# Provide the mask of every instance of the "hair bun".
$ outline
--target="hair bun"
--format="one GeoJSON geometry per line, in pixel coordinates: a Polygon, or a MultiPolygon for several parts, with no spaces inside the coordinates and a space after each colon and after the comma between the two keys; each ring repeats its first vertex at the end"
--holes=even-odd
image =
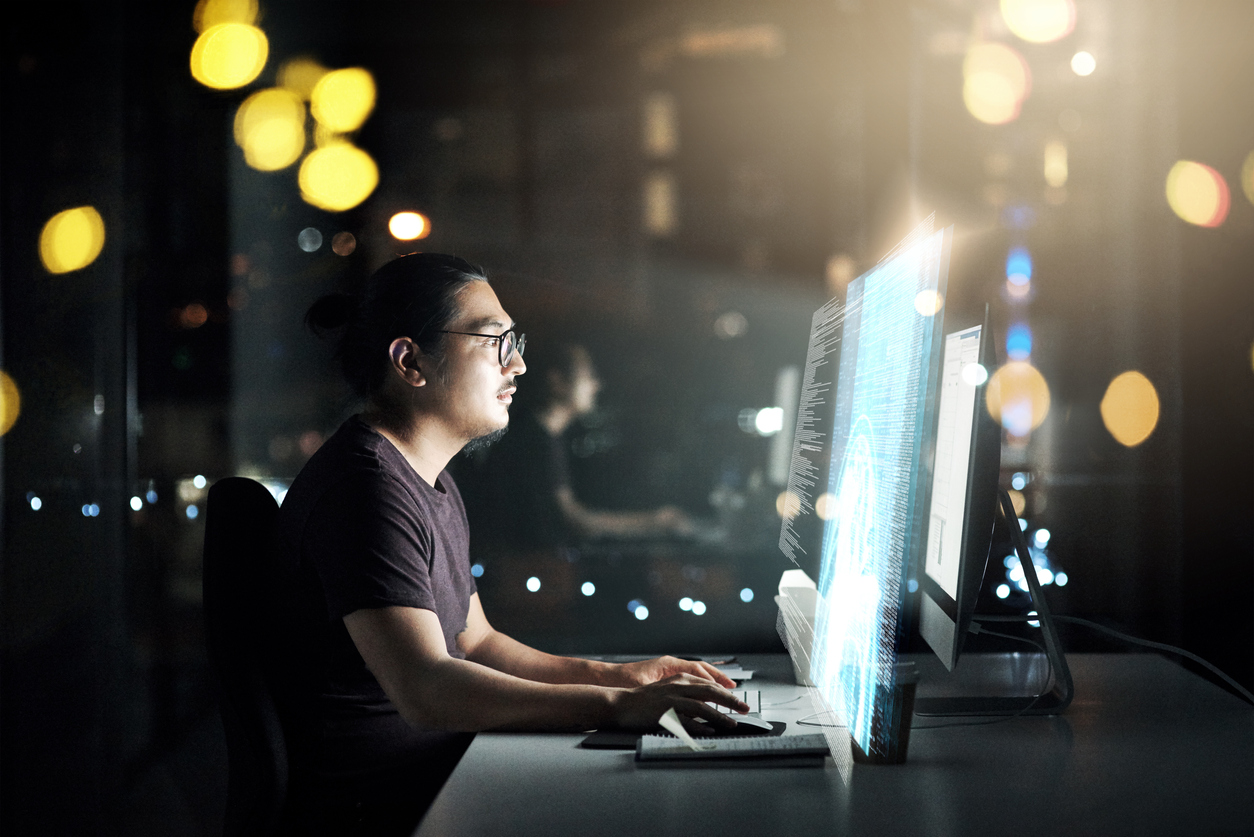
{"type": "Polygon", "coordinates": [[[319,335],[345,326],[355,318],[360,306],[360,296],[344,293],[331,293],[320,298],[309,308],[305,316],[305,321],[308,327],[319,335]]]}

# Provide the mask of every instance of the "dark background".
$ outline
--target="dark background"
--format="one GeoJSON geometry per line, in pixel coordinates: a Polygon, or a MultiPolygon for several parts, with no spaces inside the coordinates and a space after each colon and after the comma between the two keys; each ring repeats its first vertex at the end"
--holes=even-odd
{"type": "MultiPolygon", "coordinates": [[[[3,466],[0,577],[0,827],[6,834],[217,833],[225,782],[221,737],[204,654],[200,596],[201,492],[189,480],[243,473],[290,481],[314,446],[354,409],[323,345],[302,330],[300,314],[322,292],[355,284],[406,246],[388,238],[387,217],[414,208],[434,221],[423,249],[458,253],[487,266],[506,308],[537,341],[557,334],[587,343],[606,384],[600,410],[571,434],[575,484],[588,504],[628,508],[675,502],[701,521],[734,525],[734,538],[711,544],[587,545],[558,560],[485,558],[481,588],[494,622],[551,651],[775,650],[773,588],[783,568],[766,440],[740,431],[739,411],[772,405],[777,370],[803,361],[811,312],[844,286],[828,262],[842,256],[857,276],[930,212],[955,228],[948,309],[955,321],[990,302],[996,335],[1021,319],[1034,329],[1033,361],[1051,385],[1052,412],[1025,447],[1004,448],[1004,471],[1030,473],[1025,517],[1052,532],[1050,558],[1071,580],[1048,591],[1055,609],[1194,651],[1254,688],[1254,207],[1240,190],[1239,169],[1254,147],[1254,6],[1242,0],[1080,2],[1076,32],[1056,44],[1028,45],[996,27],[996,3],[979,0],[714,2],[277,2],[261,5],[272,56],[260,79],[244,91],[210,92],[189,77],[192,3],[22,5],[4,26],[0,143],[0,365],[22,389],[22,415],[0,442],[3,466]],[[273,84],[280,63],[303,54],[332,67],[366,66],[378,80],[379,105],[355,140],[380,163],[380,186],[362,206],[327,214],[300,201],[293,168],[267,175],[247,169],[230,133],[235,109],[250,90],[273,84]],[[977,35],[1015,45],[1033,68],[1033,90],[1019,119],[1003,127],[978,124],[961,105],[961,50],[977,35]],[[50,277],[35,246],[43,223],[60,209],[90,203],[105,217],[106,248],[88,269],[50,277]],[[1163,412],[1153,436],[1129,450],[1105,431],[1097,407],[1111,377],[1136,368],[1155,382],[1163,412]],[[1234,192],[1227,222],[1212,230],[1182,223],[1164,201],[1165,172],[1180,158],[1218,169],[1234,192]],[[680,145],[672,158],[649,158],[640,145],[642,101],[660,91],[676,101],[680,145]],[[778,36],[779,48],[696,56],[676,47],[687,33],[762,26],[778,36]],[[669,236],[651,235],[641,223],[642,184],[660,171],[675,182],[679,225],[669,236]],[[1003,296],[1006,250],[1026,244],[1036,262],[1029,304],[1003,296]],[[1045,193],[1040,160],[1045,140],[1066,139],[1070,172],[1064,201],[1045,193]],[[1065,68],[1077,48],[1094,52],[1099,70],[1082,80],[1065,68]],[[296,234],[312,225],[328,242],[311,254],[296,248],[296,234]],[[329,252],[337,231],[352,231],[360,245],[350,257],[329,252]],[[731,311],[745,317],[744,335],[721,337],[715,327],[731,311]],[[673,606],[680,594],[705,599],[710,612],[698,618],[673,606]],[[185,329],[178,314],[194,303],[207,308],[207,323],[185,329]],[[637,621],[625,606],[633,597],[649,604],[650,619],[637,621]],[[530,599],[519,585],[534,573],[546,582],[530,599]],[[1074,132],[1058,126],[1065,108],[1083,117],[1074,132]],[[158,499],[133,512],[127,502],[152,490],[158,499]],[[584,579],[597,579],[597,597],[577,595],[584,579]]],[[[1070,650],[1113,648],[1079,630],[1066,632],[1070,650]]]]}

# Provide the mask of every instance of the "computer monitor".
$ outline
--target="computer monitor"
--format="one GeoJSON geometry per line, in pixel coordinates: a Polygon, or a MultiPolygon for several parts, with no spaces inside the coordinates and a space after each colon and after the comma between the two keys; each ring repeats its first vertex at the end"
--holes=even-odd
{"type": "MultiPolygon", "coordinates": [[[[915,518],[922,491],[919,466],[930,426],[952,229],[932,231],[930,224],[910,236],[875,268],[850,283],[840,315],[839,356],[828,437],[826,490],[813,500],[816,515],[823,521],[814,637],[810,657],[810,678],[827,708],[834,711],[862,752],[872,756],[893,751],[893,719],[902,711],[896,687],[897,651],[901,640],[905,577],[921,531],[915,518]]],[[[814,416],[817,366],[821,359],[814,336],[824,334],[827,306],[817,315],[807,367],[810,400],[799,407],[799,437],[805,413],[814,416]]],[[[789,529],[786,524],[780,546],[788,546],[789,529]]]]}
{"type": "Polygon", "coordinates": [[[1019,556],[1043,636],[1051,674],[1050,688],[1042,694],[1018,696],[968,696],[916,699],[914,709],[920,715],[1050,714],[1062,711],[1072,699],[1072,681],[1010,496],[999,488],[1001,429],[986,406],[986,383],[996,364],[986,308],[983,323],[945,335],[934,436],[935,442],[926,517],[927,531],[920,569],[919,633],[950,671],[956,666],[966,638],[971,629],[999,512],[1019,556]]]}

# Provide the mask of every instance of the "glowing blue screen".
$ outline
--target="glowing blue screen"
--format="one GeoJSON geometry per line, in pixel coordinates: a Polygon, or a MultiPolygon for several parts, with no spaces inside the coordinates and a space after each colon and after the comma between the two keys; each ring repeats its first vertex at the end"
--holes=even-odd
{"type": "Polygon", "coordinates": [[[940,333],[945,277],[944,230],[918,239],[850,284],[846,300],[834,410],[829,476],[818,588],[820,595],[810,676],[828,707],[836,712],[865,753],[883,748],[891,705],[903,572],[910,555],[928,389],[939,346],[932,338],[940,333]]]}

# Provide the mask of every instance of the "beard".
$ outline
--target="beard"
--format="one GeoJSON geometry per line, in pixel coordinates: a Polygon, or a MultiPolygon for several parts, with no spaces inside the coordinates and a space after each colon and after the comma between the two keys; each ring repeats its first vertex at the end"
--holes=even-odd
{"type": "Polygon", "coordinates": [[[508,430],[508,425],[474,438],[473,438],[465,444],[462,449],[462,453],[469,454],[484,450],[502,438],[508,430]]]}

